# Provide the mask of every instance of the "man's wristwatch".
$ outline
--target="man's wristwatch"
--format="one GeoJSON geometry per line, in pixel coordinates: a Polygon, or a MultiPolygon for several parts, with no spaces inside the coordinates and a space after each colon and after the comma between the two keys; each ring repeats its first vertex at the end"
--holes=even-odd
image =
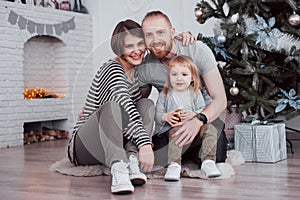
{"type": "Polygon", "coordinates": [[[197,113],[195,117],[197,117],[201,122],[202,120],[203,124],[207,124],[207,120],[208,122],[206,115],[202,113],[197,113]]]}

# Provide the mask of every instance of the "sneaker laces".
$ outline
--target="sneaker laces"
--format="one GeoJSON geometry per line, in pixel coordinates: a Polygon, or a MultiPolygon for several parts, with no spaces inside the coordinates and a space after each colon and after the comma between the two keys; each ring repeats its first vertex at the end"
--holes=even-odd
{"type": "Polygon", "coordinates": [[[113,170],[115,176],[114,177],[115,182],[116,180],[116,184],[125,183],[129,182],[128,181],[128,172],[127,168],[129,164],[130,163],[124,163],[123,160],[121,160],[119,165],[119,162],[117,166],[113,166],[112,170],[113,170]]]}
{"type": "Polygon", "coordinates": [[[128,167],[129,165],[129,172],[132,173],[140,173],[139,165],[138,158],[137,160],[136,156],[132,155],[130,155],[129,160],[128,167]]]}
{"type": "Polygon", "coordinates": [[[210,168],[215,168],[216,166],[214,162],[213,162],[207,161],[209,162],[206,162],[203,164],[210,168]]]}
{"type": "Polygon", "coordinates": [[[180,167],[180,165],[176,163],[173,163],[169,165],[168,168],[169,169],[173,170],[171,169],[178,169],[176,168],[180,167]]]}

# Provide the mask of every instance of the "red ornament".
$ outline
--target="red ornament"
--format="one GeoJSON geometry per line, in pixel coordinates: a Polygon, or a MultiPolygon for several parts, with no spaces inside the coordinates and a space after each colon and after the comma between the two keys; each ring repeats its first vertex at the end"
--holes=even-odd
{"type": "Polygon", "coordinates": [[[69,11],[71,10],[71,5],[69,1],[62,1],[60,4],[60,10],[64,10],[69,11]]]}
{"type": "Polygon", "coordinates": [[[196,10],[195,11],[195,16],[198,18],[202,16],[203,14],[203,12],[201,8],[200,8],[196,10]]]}

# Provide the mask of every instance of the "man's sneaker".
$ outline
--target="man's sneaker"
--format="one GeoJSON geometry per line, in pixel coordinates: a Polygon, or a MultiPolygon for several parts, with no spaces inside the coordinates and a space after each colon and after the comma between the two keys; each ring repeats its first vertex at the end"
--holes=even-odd
{"type": "Polygon", "coordinates": [[[220,172],[216,166],[215,161],[211,160],[206,160],[202,162],[201,169],[205,174],[208,178],[211,178],[220,176],[221,174],[220,172]]]}
{"type": "Polygon", "coordinates": [[[135,155],[130,155],[129,160],[130,161],[129,164],[128,168],[129,170],[129,177],[131,181],[131,183],[135,186],[140,186],[145,184],[147,180],[147,179],[146,175],[140,172],[139,164],[138,160],[135,155]]]}
{"type": "Polygon", "coordinates": [[[179,163],[173,162],[168,166],[167,171],[164,177],[164,180],[169,181],[178,181],[180,178],[181,169],[181,165],[177,164],[179,163]]]}
{"type": "Polygon", "coordinates": [[[129,178],[128,164],[125,164],[122,160],[119,162],[117,162],[112,165],[111,169],[112,181],[111,192],[115,194],[125,194],[132,193],[134,190],[134,188],[129,178]]]}

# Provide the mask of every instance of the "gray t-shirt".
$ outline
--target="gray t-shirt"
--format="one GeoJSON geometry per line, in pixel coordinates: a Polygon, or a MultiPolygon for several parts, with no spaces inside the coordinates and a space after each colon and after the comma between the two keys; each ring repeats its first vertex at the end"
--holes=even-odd
{"type": "MultiPolygon", "coordinates": [[[[151,85],[155,87],[160,93],[164,86],[167,79],[167,67],[161,64],[161,63],[153,54],[149,53],[145,58],[142,64],[137,67],[138,78],[140,87],[145,87],[151,85]]],[[[201,41],[197,41],[194,43],[187,46],[183,46],[181,41],[175,39],[176,46],[178,55],[185,55],[191,57],[194,61],[197,67],[200,77],[208,72],[213,69],[217,68],[217,62],[210,48],[205,44],[201,41]]],[[[205,85],[203,85],[204,90],[203,94],[206,104],[207,105],[211,100],[205,89],[205,85]]]]}
{"type": "Polygon", "coordinates": [[[167,96],[162,92],[159,95],[156,105],[155,121],[156,123],[155,129],[155,133],[159,134],[163,133],[171,128],[171,127],[167,122],[163,122],[161,121],[162,117],[163,114],[174,110],[180,108],[180,109],[193,111],[198,113],[200,112],[205,108],[206,104],[204,100],[203,96],[200,90],[197,90],[195,94],[192,86],[184,93],[186,97],[178,96],[171,90],[169,90],[167,96]],[[183,107],[181,107],[180,102],[183,102],[183,107]],[[176,99],[179,97],[181,99],[176,99]]]}

